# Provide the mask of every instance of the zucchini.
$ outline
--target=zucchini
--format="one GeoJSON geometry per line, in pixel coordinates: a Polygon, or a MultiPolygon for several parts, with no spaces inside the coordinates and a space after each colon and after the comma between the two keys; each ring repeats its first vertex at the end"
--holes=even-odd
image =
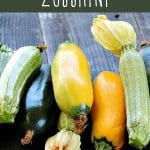
{"type": "Polygon", "coordinates": [[[25,145],[31,143],[33,137],[39,135],[52,131],[57,128],[57,123],[59,115],[59,111],[57,106],[55,100],[53,92],[51,77],[51,70],[50,65],[46,64],[43,64],[38,75],[31,84],[21,105],[21,109],[24,111],[18,112],[22,114],[18,114],[20,119],[20,121],[18,118],[17,123],[22,122],[21,127],[25,130],[25,134],[24,138],[21,139],[21,144],[25,145]]]}
{"type": "Polygon", "coordinates": [[[126,99],[126,104],[127,122],[127,126],[129,137],[129,144],[130,144],[137,148],[141,149],[149,143],[150,139],[150,105],[149,92],[148,85],[145,68],[144,63],[141,57],[138,53],[138,52],[133,49],[124,49],[126,50],[122,50],[122,54],[120,58],[120,65],[119,65],[121,77],[122,78],[125,91],[126,99]]]}
{"type": "Polygon", "coordinates": [[[0,79],[0,123],[13,123],[16,115],[18,111],[19,107],[20,100],[27,84],[32,78],[39,70],[42,63],[42,57],[39,49],[33,46],[28,46],[18,49],[10,59],[5,67],[5,68],[2,73],[0,79]]]}
{"type": "Polygon", "coordinates": [[[10,49],[10,48],[3,44],[0,44],[0,77],[7,63],[11,57],[13,55],[14,51],[10,49]]]}
{"type": "Polygon", "coordinates": [[[90,68],[89,64],[86,57],[79,46],[71,42],[66,42],[61,44],[58,49],[52,63],[52,79],[53,83],[54,93],[56,100],[57,103],[61,111],[71,116],[75,121],[74,121],[77,131],[74,131],[81,133],[83,130],[87,121],[87,115],[90,111],[93,101],[93,92],[91,79],[90,68]]]}
{"type": "Polygon", "coordinates": [[[91,113],[92,121],[92,141],[94,144],[96,150],[112,150],[114,149],[121,150],[125,142],[125,137],[126,121],[125,100],[124,90],[123,87],[120,75],[116,73],[109,71],[102,71],[95,79],[93,85],[94,97],[94,101],[92,107],[91,113]]]}

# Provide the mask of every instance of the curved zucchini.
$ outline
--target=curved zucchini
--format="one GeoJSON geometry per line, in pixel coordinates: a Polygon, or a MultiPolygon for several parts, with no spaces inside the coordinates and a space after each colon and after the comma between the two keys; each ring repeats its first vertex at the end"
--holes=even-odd
{"type": "Polygon", "coordinates": [[[88,62],[80,47],[75,44],[71,42],[66,42],[60,45],[52,63],[52,78],[54,90],[56,101],[61,111],[65,112],[65,113],[70,115],[73,119],[76,119],[77,126],[84,126],[84,123],[82,122],[82,118],[84,122],[88,121],[86,116],[89,112],[91,108],[93,101],[93,92],[91,79],[89,63],[88,62]]]}
{"type": "Polygon", "coordinates": [[[47,64],[43,64],[38,75],[32,83],[28,90],[22,106],[21,106],[24,111],[23,110],[22,114],[20,114],[19,113],[21,120],[25,113],[25,120],[19,122],[23,122],[23,127],[25,130],[25,136],[22,140],[21,138],[21,142],[23,145],[28,144],[30,143],[33,137],[34,136],[38,135],[43,134],[46,132],[49,132],[55,129],[56,129],[57,122],[59,115],[59,111],[54,98],[52,85],[51,76],[51,69],[49,65],[47,64]]]}
{"type": "Polygon", "coordinates": [[[25,46],[27,47],[23,47],[17,50],[13,56],[11,58],[5,67],[2,74],[1,73],[0,82],[0,123],[13,123],[16,115],[17,114],[20,101],[21,98],[27,84],[32,78],[39,70],[42,63],[42,57],[39,49],[33,46],[25,46]]]}

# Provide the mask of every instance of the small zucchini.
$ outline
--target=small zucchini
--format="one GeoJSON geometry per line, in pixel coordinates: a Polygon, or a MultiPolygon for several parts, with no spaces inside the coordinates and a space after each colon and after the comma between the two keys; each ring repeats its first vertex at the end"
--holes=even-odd
{"type": "Polygon", "coordinates": [[[14,51],[10,49],[10,48],[3,44],[0,44],[0,77],[7,63],[11,57],[13,55],[14,51]]]}
{"type": "Polygon", "coordinates": [[[61,111],[65,112],[65,113],[70,115],[75,121],[76,126],[77,126],[81,129],[81,133],[84,127],[87,120],[87,115],[90,111],[93,101],[93,92],[91,78],[90,69],[89,64],[86,57],[82,51],[80,47],[73,43],[68,41],[60,45],[53,60],[52,65],[52,77],[54,92],[56,100],[56,101],[61,111]]]}
{"type": "Polygon", "coordinates": [[[20,119],[20,121],[19,120],[18,118],[17,122],[22,122],[23,122],[22,127],[25,131],[25,135],[24,138],[21,139],[21,144],[24,145],[31,143],[33,137],[39,135],[44,134],[47,132],[53,131],[56,127],[59,115],[59,111],[54,98],[52,85],[51,76],[51,70],[50,65],[46,64],[43,64],[38,75],[31,84],[28,90],[24,100],[21,106],[22,112],[19,112],[22,114],[18,114],[20,119]],[[23,121],[22,118],[25,118],[23,121]]]}
{"type": "Polygon", "coordinates": [[[33,77],[39,70],[42,63],[42,57],[39,49],[33,46],[28,46],[18,49],[10,59],[4,69],[1,75],[0,80],[0,123],[13,123],[16,115],[18,111],[19,107],[20,100],[24,91],[26,86],[33,77]]]}
{"type": "Polygon", "coordinates": [[[92,117],[92,140],[94,144],[96,150],[107,150],[120,149],[123,147],[125,140],[125,135],[126,119],[125,102],[125,98],[124,91],[121,79],[119,74],[113,72],[107,71],[102,71],[96,78],[94,82],[93,88],[94,92],[94,101],[92,107],[91,115],[92,117]]]}

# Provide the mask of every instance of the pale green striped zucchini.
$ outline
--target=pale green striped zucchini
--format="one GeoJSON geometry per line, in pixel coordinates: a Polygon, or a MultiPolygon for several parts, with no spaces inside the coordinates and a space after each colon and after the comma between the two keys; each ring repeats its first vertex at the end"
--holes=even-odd
{"type": "Polygon", "coordinates": [[[120,58],[120,72],[124,87],[126,96],[126,103],[127,123],[127,128],[129,136],[129,143],[138,149],[142,149],[144,147],[149,143],[150,139],[150,101],[148,85],[144,63],[141,57],[138,53],[137,51],[131,49],[131,50],[124,48],[126,49],[122,50],[122,54],[120,58]]]}
{"type": "Polygon", "coordinates": [[[42,62],[42,57],[39,49],[33,46],[25,46],[27,47],[23,47],[17,50],[8,62],[3,71],[0,78],[0,123],[13,123],[16,115],[17,114],[20,101],[21,98],[24,91],[25,87],[35,74],[40,69],[42,62]]]}

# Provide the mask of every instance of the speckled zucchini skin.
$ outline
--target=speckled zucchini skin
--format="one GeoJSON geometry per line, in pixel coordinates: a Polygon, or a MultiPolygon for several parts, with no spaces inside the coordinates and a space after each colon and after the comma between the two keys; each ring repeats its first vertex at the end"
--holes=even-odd
{"type": "Polygon", "coordinates": [[[18,111],[20,100],[27,84],[32,78],[40,68],[42,63],[42,57],[40,53],[39,49],[33,46],[25,46],[27,47],[23,47],[17,50],[13,56],[11,58],[5,67],[2,74],[1,73],[0,82],[0,123],[13,123],[14,121],[14,119],[18,111]]]}
{"type": "Polygon", "coordinates": [[[129,50],[125,49],[122,53],[122,54],[120,58],[120,70],[121,78],[122,78],[125,91],[126,100],[127,126],[128,133],[129,137],[129,144],[130,144],[139,149],[141,149],[147,145],[150,140],[150,99],[149,94],[148,83],[145,68],[144,63],[141,57],[138,52],[133,49],[129,50]]]}

